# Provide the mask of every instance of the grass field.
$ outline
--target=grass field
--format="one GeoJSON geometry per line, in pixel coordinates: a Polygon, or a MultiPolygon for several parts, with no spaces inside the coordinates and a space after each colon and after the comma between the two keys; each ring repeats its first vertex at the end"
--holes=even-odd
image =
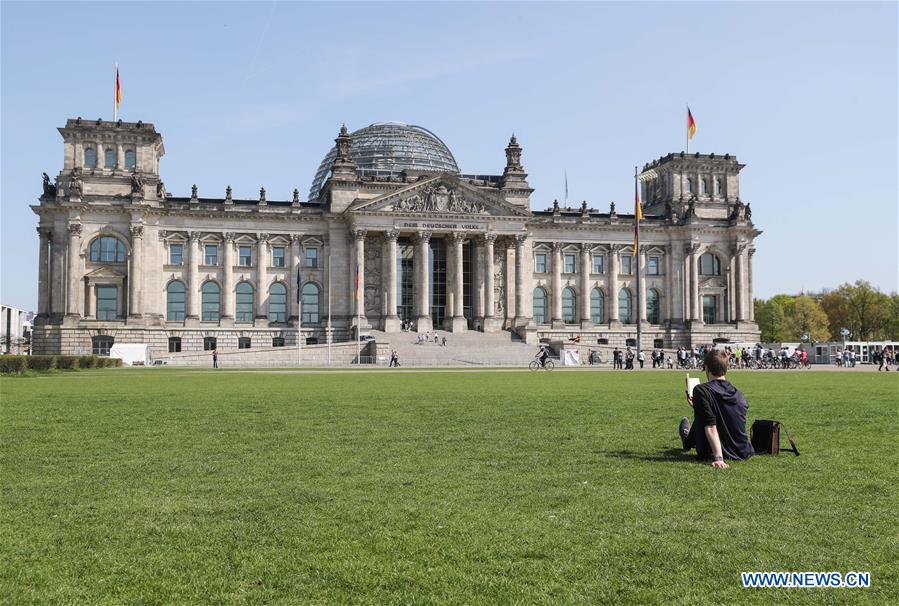
{"type": "Polygon", "coordinates": [[[0,461],[3,481],[0,508],[0,600],[6,604],[317,604],[322,603],[609,604],[899,604],[897,444],[899,440],[899,373],[762,372],[733,374],[731,380],[749,396],[751,418],[779,418],[791,430],[803,454],[758,457],[722,472],[700,464],[677,449],[676,424],[689,410],[681,398],[683,374],[675,372],[610,373],[434,372],[286,374],[148,369],[90,371],[0,380],[0,461]],[[872,589],[743,590],[740,571],[871,571],[872,589]]]}

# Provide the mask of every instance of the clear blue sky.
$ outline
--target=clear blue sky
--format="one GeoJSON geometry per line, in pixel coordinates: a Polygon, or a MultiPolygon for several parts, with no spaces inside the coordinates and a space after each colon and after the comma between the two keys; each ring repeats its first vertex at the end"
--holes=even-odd
{"type": "Polygon", "coordinates": [[[185,196],[194,182],[202,195],[222,195],[229,183],[237,196],[254,197],[264,185],[270,198],[287,198],[296,186],[305,198],[315,171],[343,121],[353,130],[375,121],[398,120],[429,127],[447,143],[465,173],[500,173],[504,164],[503,148],[513,130],[519,138],[537,209],[563,196],[563,171],[567,169],[572,207],[584,198],[596,209],[631,200],[633,166],[685,147],[684,105],[689,102],[699,127],[690,151],[732,153],[747,165],[742,174],[742,194],[763,234],[754,260],[756,297],[820,289],[864,277],[888,292],[897,289],[897,3],[665,3],[537,4],[65,3],[1,3],[2,14],[2,302],[31,310],[36,306],[37,220],[27,205],[37,203],[42,170],[55,175],[62,166],[62,141],[55,129],[71,117],[112,119],[113,63],[119,61],[124,91],[123,119],[154,122],[166,140],[161,172],[170,193],[185,196]]]}

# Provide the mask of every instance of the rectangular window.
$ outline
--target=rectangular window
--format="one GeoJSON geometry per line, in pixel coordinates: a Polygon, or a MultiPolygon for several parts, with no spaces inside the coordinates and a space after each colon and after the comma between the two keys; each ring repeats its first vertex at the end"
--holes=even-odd
{"type": "Polygon", "coordinates": [[[593,255],[593,274],[600,274],[604,273],[603,268],[603,255],[593,255]]]}
{"type": "Polygon", "coordinates": [[[318,248],[305,248],[305,266],[309,268],[318,268],[318,248]]]}
{"type": "Polygon", "coordinates": [[[659,275],[660,259],[658,256],[650,256],[647,260],[647,275],[659,275]]]}
{"type": "Polygon", "coordinates": [[[272,247],[272,267],[285,267],[285,247],[272,247]]]}
{"type": "Polygon", "coordinates": [[[703,311],[703,321],[707,324],[714,324],[716,320],[716,302],[717,297],[713,295],[703,295],[702,299],[703,311]]]}
{"type": "Polygon", "coordinates": [[[249,246],[238,246],[238,265],[246,267],[251,266],[252,260],[252,248],[249,246]]]}
{"type": "Polygon", "coordinates": [[[633,257],[630,255],[621,255],[620,260],[620,274],[625,275],[629,275],[633,274],[633,257]]]}
{"type": "Polygon", "coordinates": [[[118,319],[118,288],[115,286],[96,286],[97,310],[97,320],[114,320],[118,319]]]}
{"type": "Polygon", "coordinates": [[[564,254],[564,273],[573,274],[576,270],[576,255],[572,254],[564,254]]]}
{"type": "Polygon", "coordinates": [[[272,347],[284,347],[285,345],[285,341],[283,337],[273,337],[272,340],[272,347]]]}
{"type": "Polygon", "coordinates": [[[205,245],[204,249],[205,253],[205,265],[218,265],[218,246],[213,244],[214,245],[205,245]]]}
{"type": "Polygon", "coordinates": [[[168,349],[169,353],[176,353],[181,352],[181,337],[170,337],[168,340],[168,349]]]}
{"type": "Polygon", "coordinates": [[[251,338],[247,337],[238,337],[238,349],[251,349],[251,338]]]}
{"type": "Polygon", "coordinates": [[[535,256],[535,272],[540,274],[546,273],[547,269],[547,255],[544,253],[537,253],[535,256]]]}
{"type": "Polygon", "coordinates": [[[214,337],[204,337],[204,351],[212,351],[217,349],[217,339],[214,337]]]}
{"type": "Polygon", "coordinates": [[[183,244],[170,244],[169,248],[170,254],[169,264],[173,265],[182,265],[183,257],[183,244]]]}

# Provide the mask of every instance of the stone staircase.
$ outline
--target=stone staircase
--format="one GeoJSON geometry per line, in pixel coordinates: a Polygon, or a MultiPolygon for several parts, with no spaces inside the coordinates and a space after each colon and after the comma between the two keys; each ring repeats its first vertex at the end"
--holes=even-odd
{"type": "MultiPolygon", "coordinates": [[[[296,347],[273,347],[245,349],[218,349],[219,368],[276,367],[287,368],[294,367],[340,367],[357,366],[357,348],[354,342],[332,343],[329,354],[327,345],[305,345],[299,353],[296,347]],[[301,356],[301,365],[298,361],[298,352],[301,356]]],[[[212,352],[190,352],[166,354],[154,357],[154,361],[160,361],[166,366],[212,367],[212,352]]],[[[361,361],[364,366],[375,363],[374,344],[364,343],[361,346],[361,361]]],[[[382,361],[378,364],[387,365],[387,361],[382,361]]]]}
{"type": "Polygon", "coordinates": [[[492,333],[484,333],[471,331],[460,333],[437,331],[439,343],[434,343],[433,330],[430,343],[416,344],[416,332],[387,333],[371,330],[371,335],[377,340],[379,356],[386,354],[388,361],[391,350],[395,350],[398,354],[401,367],[438,367],[442,366],[487,367],[503,366],[526,367],[536,354],[537,348],[516,340],[508,332],[492,333]],[[441,345],[444,336],[447,341],[446,346],[441,345]]]}

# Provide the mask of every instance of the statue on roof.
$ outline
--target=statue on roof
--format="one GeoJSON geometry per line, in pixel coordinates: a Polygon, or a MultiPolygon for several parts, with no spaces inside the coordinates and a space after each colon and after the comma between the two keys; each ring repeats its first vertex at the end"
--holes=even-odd
{"type": "Polygon", "coordinates": [[[50,178],[45,171],[43,174],[43,195],[46,197],[51,197],[55,198],[57,194],[57,186],[50,183],[50,178]]]}

